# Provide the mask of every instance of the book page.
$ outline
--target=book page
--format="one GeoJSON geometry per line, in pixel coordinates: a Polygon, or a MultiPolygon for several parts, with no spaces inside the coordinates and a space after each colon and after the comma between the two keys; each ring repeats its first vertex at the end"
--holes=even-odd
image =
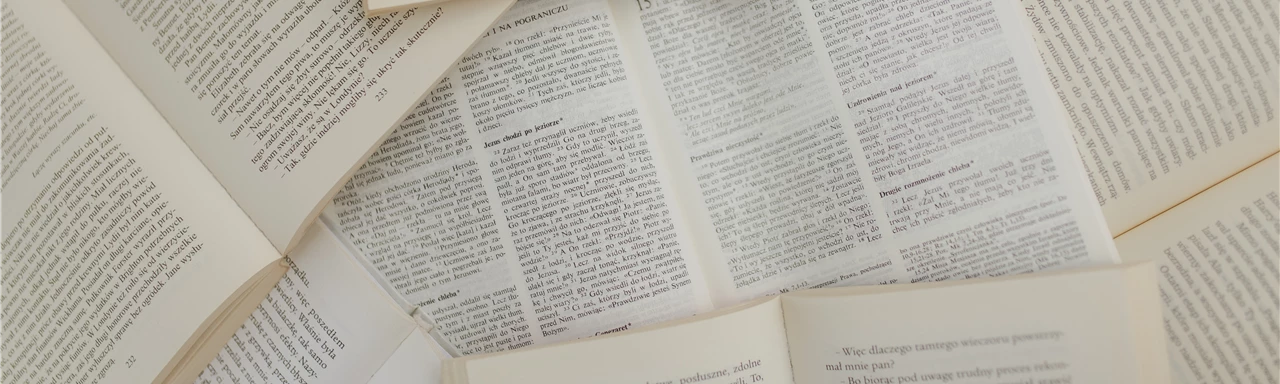
{"type": "Polygon", "coordinates": [[[1159,352],[1164,345],[1160,332],[1159,304],[1153,267],[1150,263],[1097,268],[1062,273],[1034,274],[999,280],[901,286],[885,289],[878,287],[843,288],[800,292],[781,296],[796,383],[898,384],[919,383],[1168,383],[1167,361],[1159,352]]]}
{"type": "Polygon", "coordinates": [[[358,0],[215,2],[169,2],[66,0],[69,6],[162,114],[241,207],[280,251],[285,254],[335,191],[394,126],[471,44],[515,0],[467,0],[366,19],[358,0]]]}
{"type": "Polygon", "coordinates": [[[362,0],[364,10],[367,16],[375,16],[409,9],[447,1],[451,0],[362,0]]]}
{"type": "Polygon", "coordinates": [[[585,384],[606,383],[663,384],[712,383],[749,383],[780,384],[793,383],[779,300],[771,298],[735,308],[649,329],[645,329],[558,345],[447,361],[445,383],[495,384],[508,383],[585,384]]]}
{"type": "Polygon", "coordinates": [[[1203,3],[1142,0],[1122,3],[1096,2],[1077,5],[1039,0],[1023,0],[1026,18],[1034,25],[1034,36],[1060,103],[1066,110],[1077,147],[1112,232],[1118,235],[1280,149],[1280,46],[1280,21],[1275,1],[1249,0],[1203,3]]]}
{"type": "Polygon", "coordinates": [[[1159,266],[1159,284],[1164,304],[1163,310],[1173,377],[1177,383],[1230,382],[1276,382],[1280,377],[1280,297],[1280,158],[1274,155],[1152,219],[1116,239],[1122,257],[1128,260],[1154,260],[1159,266]]]}
{"type": "Polygon", "coordinates": [[[395,351],[369,380],[367,384],[392,384],[411,383],[436,384],[441,382],[443,361],[451,356],[433,339],[423,332],[421,328],[417,328],[406,338],[395,351]]]}
{"type": "Polygon", "coordinates": [[[3,87],[3,205],[2,280],[3,344],[5,381],[129,383],[149,382],[167,374],[176,360],[194,348],[209,322],[233,308],[225,305],[239,297],[242,287],[283,273],[277,252],[100,47],[62,3],[41,1],[6,1],[0,8],[3,18],[3,87]]]}
{"type": "Polygon", "coordinates": [[[1004,2],[968,1],[910,4],[889,1],[765,0],[734,2],[611,0],[630,52],[640,68],[647,97],[669,139],[662,145],[681,175],[682,195],[694,200],[690,216],[699,232],[699,254],[714,259],[708,270],[717,304],[796,289],[834,285],[915,282],[999,275],[1112,262],[1115,254],[1069,137],[1018,9],[1004,2]]]}
{"type": "Polygon", "coordinates": [[[519,2],[442,80],[336,196],[322,216],[364,259],[386,289],[402,296],[407,310],[415,310],[436,326],[458,354],[489,352],[614,332],[710,310],[710,304],[679,205],[652,134],[656,127],[642,122],[630,76],[622,64],[614,21],[606,3],[594,0],[540,0],[519,2]]]}
{"type": "Polygon", "coordinates": [[[397,307],[363,271],[334,235],[320,223],[312,226],[289,260],[291,268],[197,379],[197,384],[230,383],[343,383],[365,383],[394,355],[404,341],[416,332],[417,324],[397,307]]]}

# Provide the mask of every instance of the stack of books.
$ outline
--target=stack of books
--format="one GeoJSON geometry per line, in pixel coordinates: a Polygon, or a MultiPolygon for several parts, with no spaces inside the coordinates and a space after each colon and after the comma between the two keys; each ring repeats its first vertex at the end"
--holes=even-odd
{"type": "Polygon", "coordinates": [[[1280,379],[1280,26],[1275,4],[1258,0],[1205,3],[753,0],[459,0],[368,16],[358,0],[113,2],[12,0],[2,4],[3,101],[0,380],[6,383],[850,383],[1275,382],[1280,379]]]}

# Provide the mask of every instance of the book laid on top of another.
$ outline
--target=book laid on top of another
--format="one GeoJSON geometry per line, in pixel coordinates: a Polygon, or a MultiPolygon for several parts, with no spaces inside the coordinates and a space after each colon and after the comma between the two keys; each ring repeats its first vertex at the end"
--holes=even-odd
{"type": "MultiPolygon", "coordinates": [[[[824,286],[943,280],[1109,263],[1116,259],[1109,235],[1091,195],[1028,36],[1021,34],[1020,12],[1007,4],[975,2],[938,10],[959,29],[986,27],[975,39],[920,48],[919,68],[900,61],[901,70],[867,70],[881,77],[846,96],[826,70],[860,65],[866,59],[823,55],[819,43],[848,50],[848,42],[820,40],[801,32],[844,23],[839,19],[811,20],[799,17],[811,10],[796,3],[631,2],[584,0],[521,0],[444,76],[324,210],[319,231],[346,245],[403,311],[355,318],[339,310],[316,308],[316,316],[348,336],[373,334],[365,324],[384,317],[416,316],[445,350],[458,355],[542,345],[677,319],[785,291],[824,286]],[[917,138],[910,126],[893,120],[934,113],[917,138]],[[984,105],[931,93],[934,88],[995,100],[984,105]],[[947,110],[972,124],[944,129],[938,114],[947,110]]],[[[272,296],[259,309],[201,376],[202,382],[245,381],[323,360],[311,383],[354,383],[397,355],[392,335],[327,356],[323,346],[290,344],[290,329],[268,325],[293,313],[272,296]]],[[[346,280],[313,272],[310,290],[346,280]]],[[[290,277],[277,287],[286,294],[297,290],[290,277]]],[[[314,266],[297,254],[299,275],[314,266]]]]}
{"type": "Polygon", "coordinates": [[[650,383],[814,383],[876,384],[954,382],[1045,383],[1168,383],[1168,372],[1155,271],[1150,262],[1008,277],[906,285],[830,288],[789,293],[671,323],[552,346],[458,358],[444,362],[443,384],[545,383],[576,384],[615,382],[650,383]]]}
{"type": "Polygon", "coordinates": [[[1215,377],[1227,378],[1229,382],[1276,382],[1280,377],[1280,155],[1272,155],[1117,237],[1117,246],[1124,261],[1154,260],[1159,267],[1158,282],[1166,298],[1163,310],[1166,323],[1163,331],[1168,335],[1172,377],[1179,383],[1205,382],[1215,377]]]}
{"type": "Polygon", "coordinates": [[[457,354],[490,352],[576,339],[616,329],[678,319],[781,292],[831,286],[922,282],[1010,274],[1112,263],[1119,261],[1067,128],[1019,9],[1007,2],[966,2],[897,14],[893,0],[870,1],[877,13],[822,11],[791,1],[704,2],[690,1],[521,0],[486,33],[340,191],[320,217],[408,311],[435,325],[443,342],[457,354]],[[902,17],[910,24],[874,24],[873,34],[898,35],[900,27],[931,38],[913,42],[880,40],[877,57],[845,54],[862,49],[863,41],[843,39],[843,26],[902,17]],[[962,30],[975,32],[961,41],[940,38],[962,30]],[[946,20],[945,28],[925,29],[936,20],[946,20]]]}
{"type": "Polygon", "coordinates": [[[1280,241],[1280,65],[1280,22],[1274,2],[1263,0],[1231,1],[1209,6],[1196,3],[1161,3],[1161,13],[1143,13],[1141,9],[1101,3],[1092,8],[1058,7],[1048,2],[1024,0],[1025,10],[1050,79],[1068,116],[1072,135],[1123,260],[1155,260],[1159,265],[1172,375],[1175,382],[1280,382],[1280,241]]]}
{"type": "Polygon", "coordinates": [[[366,19],[357,0],[181,2],[7,1],[3,4],[3,206],[3,368],[5,382],[121,383],[191,382],[287,270],[281,256],[289,253],[322,207],[399,120],[514,0],[473,0],[441,6],[433,12],[366,19]]]}
{"type": "MultiPolygon", "coordinates": [[[[1276,172],[1259,162],[1277,149],[1277,81],[1265,49],[1178,50],[1178,44],[1105,45],[1137,30],[1150,30],[1152,40],[1183,35],[1193,47],[1229,47],[1278,39],[1273,19],[1247,17],[1219,28],[1238,8],[1265,7],[1265,1],[1235,2],[1216,8],[1177,3],[1157,21],[1116,7],[1089,30],[1071,29],[1096,15],[1027,1],[1023,9],[1001,2],[926,2],[899,8],[897,2],[796,2],[610,1],[520,1],[431,92],[340,192],[321,217],[404,310],[435,326],[441,345],[458,355],[543,345],[681,318],[773,293],[809,287],[935,280],[1106,262],[1110,234],[1118,234],[1124,258],[1151,258],[1188,273],[1158,275],[1165,290],[1175,377],[1277,377],[1276,325],[1277,246],[1276,172]],[[1161,61],[1171,69],[1237,69],[1238,76],[1162,76],[1161,61]],[[998,196],[945,207],[937,188],[998,196]],[[1007,117],[1027,117],[1004,104],[1028,102],[1035,117],[1018,127],[991,124],[1007,117]],[[964,80],[968,69],[1009,63],[1023,69],[1016,83],[1007,69],[964,80]],[[1224,364],[1215,355],[1260,339],[1234,360],[1224,364]],[[1038,185],[1023,170],[1038,163],[1047,182],[1038,185]],[[1177,315],[1218,313],[1231,323],[1177,315]],[[927,210],[905,230],[885,229],[927,210]],[[1046,197],[1078,203],[1070,211],[1049,203],[1046,197]],[[1099,109],[1091,93],[1120,101],[1099,109]],[[1085,166],[1094,189],[1072,175],[1085,166]],[[1112,232],[1094,215],[1099,201],[1112,232]],[[1041,51],[1015,49],[1033,44],[1023,37],[1035,37],[1041,51]],[[955,170],[951,158],[978,160],[955,170]],[[909,35],[910,41],[866,38],[909,35]],[[1194,214],[1176,214],[1193,205],[1204,206],[1194,214]],[[1205,190],[1249,191],[1230,195],[1205,190]]],[[[231,344],[219,374],[268,361],[231,358],[245,350],[231,344]]]]}

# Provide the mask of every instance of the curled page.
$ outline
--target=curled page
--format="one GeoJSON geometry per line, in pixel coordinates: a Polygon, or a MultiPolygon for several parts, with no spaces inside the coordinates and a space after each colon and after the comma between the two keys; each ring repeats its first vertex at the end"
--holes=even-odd
{"type": "Polygon", "coordinates": [[[311,227],[289,262],[290,269],[197,379],[197,384],[230,383],[305,383],[316,384],[365,383],[400,349],[407,338],[418,336],[417,324],[397,307],[362,270],[327,228],[318,224],[311,227]]]}
{"type": "Polygon", "coordinates": [[[441,3],[449,0],[362,0],[363,5],[366,17],[370,17],[406,10],[412,8],[441,3]]]}
{"type": "Polygon", "coordinates": [[[61,2],[7,0],[0,8],[3,26],[3,183],[3,232],[0,288],[3,292],[3,341],[0,345],[5,381],[129,383],[150,382],[166,377],[187,353],[200,353],[204,344],[226,342],[202,337],[209,326],[225,316],[236,317],[235,305],[258,281],[278,279],[284,269],[279,263],[280,256],[144,98],[61,2]]]}
{"type": "Polygon", "coordinates": [[[279,251],[286,253],[336,190],[393,127],[514,0],[469,0],[366,19],[357,0],[223,2],[187,6],[176,2],[109,2],[73,0],[66,2],[191,149],[279,251]]]}

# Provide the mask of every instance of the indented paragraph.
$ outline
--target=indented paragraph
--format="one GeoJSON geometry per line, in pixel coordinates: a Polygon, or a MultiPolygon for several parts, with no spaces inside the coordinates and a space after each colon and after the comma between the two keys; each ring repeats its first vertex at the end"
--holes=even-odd
{"type": "Polygon", "coordinates": [[[833,352],[836,357],[829,361],[818,361],[827,377],[846,384],[966,383],[975,382],[1013,384],[1046,384],[1073,383],[1071,354],[1065,343],[1067,336],[1063,331],[1039,331],[945,340],[933,340],[894,344],[882,343],[844,346],[833,352]]]}

